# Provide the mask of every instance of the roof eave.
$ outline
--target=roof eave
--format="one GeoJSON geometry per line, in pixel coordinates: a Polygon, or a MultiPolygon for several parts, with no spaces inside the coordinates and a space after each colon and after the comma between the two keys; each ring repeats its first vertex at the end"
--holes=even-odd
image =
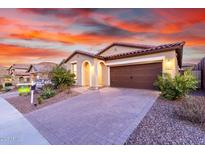
{"type": "Polygon", "coordinates": [[[59,64],[60,67],[61,65],[68,62],[74,55],[79,54],[83,55],[94,58],[95,57],[97,57],[93,54],[89,54],[82,51],[77,50],[71,54],[63,63],[59,64]]]}
{"type": "Polygon", "coordinates": [[[182,43],[183,44],[179,46],[166,49],[160,49],[156,51],[156,50],[152,52],[147,53],[145,52],[137,53],[137,52],[134,54],[124,53],[126,54],[117,55],[108,57],[104,57],[104,60],[112,60],[126,58],[138,56],[153,54],[163,52],[172,51],[170,50],[175,50],[175,51],[177,54],[177,59],[179,67],[180,69],[182,66],[182,61],[183,51],[183,47],[185,43],[186,42],[182,43]]]}
{"type": "Polygon", "coordinates": [[[125,43],[115,42],[109,45],[103,49],[99,52],[100,53],[95,54],[99,56],[100,55],[110,48],[116,45],[117,46],[131,47],[136,48],[149,49],[147,48],[155,47],[153,46],[144,45],[136,44],[131,44],[125,43]]]}

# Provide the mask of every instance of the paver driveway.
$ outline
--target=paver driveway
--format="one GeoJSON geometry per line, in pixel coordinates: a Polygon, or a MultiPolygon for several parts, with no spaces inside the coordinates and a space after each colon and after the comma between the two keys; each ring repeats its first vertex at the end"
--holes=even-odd
{"type": "Polygon", "coordinates": [[[75,97],[69,99],[64,101],[28,114],[26,116],[31,122],[40,132],[51,144],[123,144],[151,107],[154,102],[158,97],[159,93],[155,91],[143,90],[132,89],[114,88],[104,88],[102,89],[93,91],[89,91],[85,93],[75,97]]]}

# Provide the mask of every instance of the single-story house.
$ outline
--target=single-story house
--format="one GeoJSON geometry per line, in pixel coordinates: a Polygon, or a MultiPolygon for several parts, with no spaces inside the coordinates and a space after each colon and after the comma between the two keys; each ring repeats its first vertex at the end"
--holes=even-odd
{"type": "Polygon", "coordinates": [[[39,79],[49,79],[50,75],[50,73],[53,69],[53,68],[57,66],[57,64],[50,62],[41,62],[43,63],[35,64],[30,65],[30,66],[27,71],[27,73],[31,74],[30,75],[30,79],[34,81],[34,80],[39,79]]]}
{"type": "Polygon", "coordinates": [[[186,42],[176,42],[178,43],[173,43],[154,46],[126,43],[113,43],[102,50],[98,53],[94,54],[77,50],[71,54],[68,58],[62,61],[60,65],[66,68],[72,72],[76,75],[76,85],[93,87],[95,88],[103,86],[121,87],[149,89],[153,89],[154,88],[153,84],[156,80],[157,76],[163,73],[169,73],[173,78],[178,72],[179,68],[181,68],[182,64],[183,47],[186,42]]]}
{"type": "Polygon", "coordinates": [[[14,86],[15,85],[19,83],[26,82],[30,82],[30,77],[29,73],[26,72],[30,66],[30,64],[12,64],[14,65],[10,66],[8,70],[10,76],[11,74],[12,78],[12,82],[14,86]]]}

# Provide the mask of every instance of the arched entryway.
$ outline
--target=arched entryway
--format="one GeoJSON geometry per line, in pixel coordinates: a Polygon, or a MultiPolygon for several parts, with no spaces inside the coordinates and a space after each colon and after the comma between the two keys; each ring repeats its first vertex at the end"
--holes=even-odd
{"type": "Polygon", "coordinates": [[[91,86],[91,65],[89,61],[84,61],[82,64],[82,86],[91,86]]]}
{"type": "Polygon", "coordinates": [[[101,86],[99,87],[104,86],[106,85],[106,73],[107,75],[106,71],[106,67],[104,63],[105,62],[99,62],[98,65],[98,86],[101,86]]]}

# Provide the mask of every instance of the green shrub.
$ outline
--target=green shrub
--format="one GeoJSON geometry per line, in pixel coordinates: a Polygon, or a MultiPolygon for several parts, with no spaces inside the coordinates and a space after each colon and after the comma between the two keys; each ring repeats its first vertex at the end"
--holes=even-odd
{"type": "Polygon", "coordinates": [[[54,86],[51,84],[46,84],[41,88],[49,88],[54,89],[54,86]]]}
{"type": "Polygon", "coordinates": [[[38,103],[38,104],[42,104],[43,102],[43,98],[40,96],[37,97],[38,103]]]}
{"type": "Polygon", "coordinates": [[[65,88],[65,87],[69,88],[71,86],[75,83],[75,75],[69,71],[68,72],[65,68],[61,67],[56,67],[52,70],[51,75],[51,80],[54,84],[54,86],[57,90],[58,89],[62,87],[65,88]]]}
{"type": "Polygon", "coordinates": [[[54,96],[55,94],[55,90],[53,88],[49,87],[44,87],[42,91],[41,96],[43,99],[47,99],[54,96]]]}
{"type": "Polygon", "coordinates": [[[177,115],[182,118],[188,120],[192,122],[201,123],[205,123],[205,97],[199,96],[185,96],[180,102],[175,108],[175,110],[174,110],[177,115]]]}
{"type": "Polygon", "coordinates": [[[161,92],[161,96],[167,99],[171,100],[175,100],[184,96],[190,92],[194,90],[196,90],[198,81],[197,80],[192,74],[190,70],[186,70],[183,75],[177,74],[173,79],[169,74],[165,74],[162,76],[158,76],[158,78],[156,82],[155,81],[155,86],[157,86],[161,92]]]}
{"type": "Polygon", "coordinates": [[[5,87],[13,86],[12,85],[12,83],[5,83],[5,87]]]}

